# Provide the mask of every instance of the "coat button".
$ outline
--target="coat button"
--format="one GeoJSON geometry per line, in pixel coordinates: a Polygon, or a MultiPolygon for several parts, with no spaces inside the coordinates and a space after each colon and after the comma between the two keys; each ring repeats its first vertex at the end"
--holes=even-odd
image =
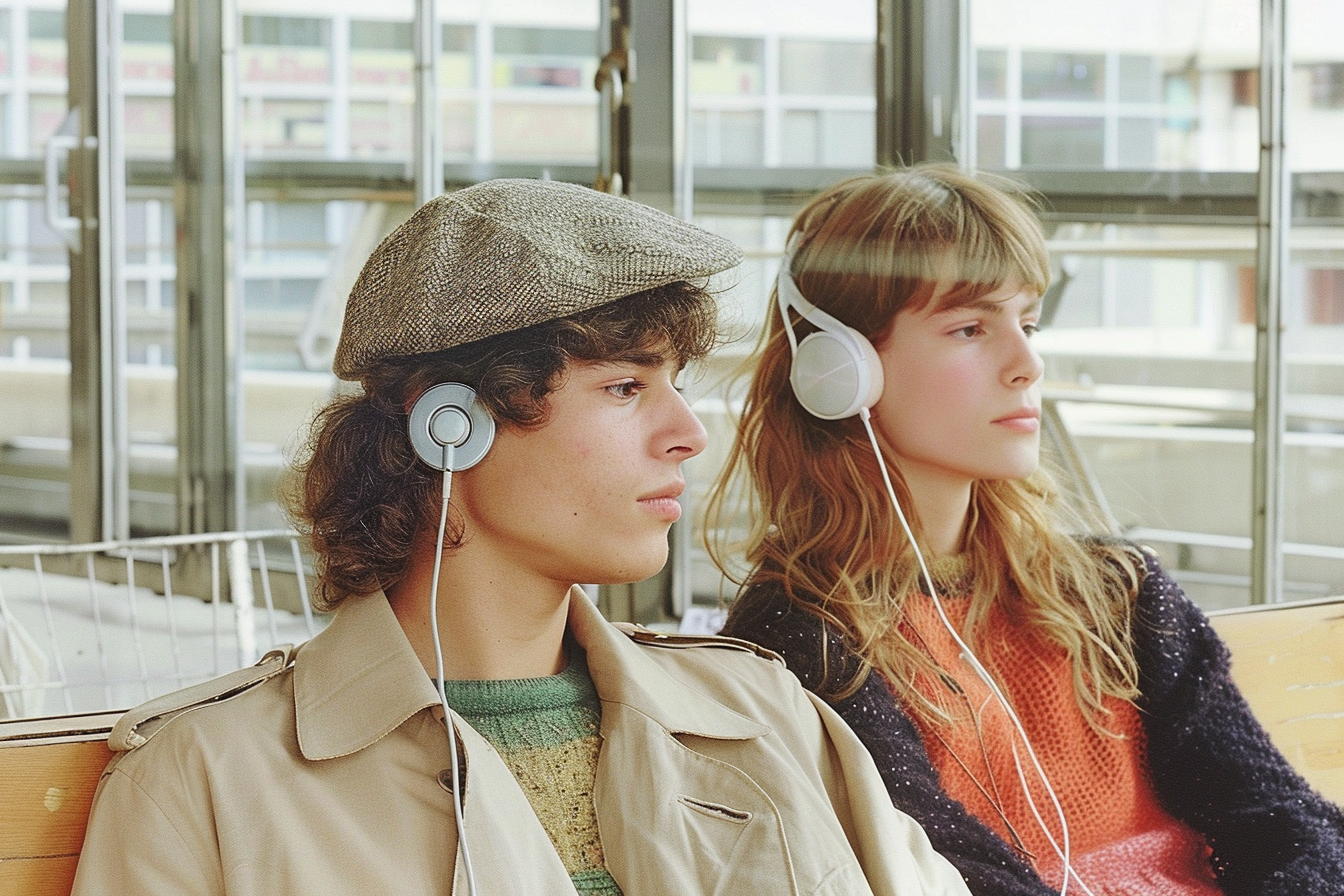
{"type": "Polygon", "coordinates": [[[437,776],[437,782],[442,789],[449,793],[454,793],[454,783],[451,769],[444,769],[439,772],[437,776]]]}

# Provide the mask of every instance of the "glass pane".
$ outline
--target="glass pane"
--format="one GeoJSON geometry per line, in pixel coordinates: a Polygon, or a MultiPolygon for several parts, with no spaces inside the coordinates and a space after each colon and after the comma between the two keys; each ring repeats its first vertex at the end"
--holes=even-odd
{"type": "Polygon", "coordinates": [[[492,128],[495,160],[583,164],[595,158],[598,127],[595,110],[591,102],[568,104],[541,102],[508,102],[500,100],[494,104],[492,128]]]}
{"type": "Polygon", "coordinates": [[[472,88],[475,84],[475,52],[476,28],[472,24],[443,25],[440,66],[440,89],[461,90],[472,88]]]}
{"type": "MultiPolygon", "coordinates": [[[[0,529],[53,540],[66,536],[69,517],[70,418],[69,355],[69,257],[64,240],[47,223],[41,188],[0,186],[0,358],[0,395],[4,395],[0,427],[0,529]]],[[[42,158],[48,138],[54,134],[67,113],[67,52],[64,9],[15,7],[8,2],[0,13],[0,156],[42,158]]],[[[64,213],[67,203],[62,191],[59,207],[64,213]]]]}
{"type": "Polygon", "coordinates": [[[497,87],[563,88],[590,90],[597,67],[597,35],[595,30],[586,29],[497,26],[494,30],[494,47],[495,51],[493,83],[497,87]]]}
{"type": "Polygon", "coordinates": [[[1344,230],[1328,196],[1336,193],[1344,162],[1338,150],[1344,131],[1344,49],[1334,37],[1344,22],[1344,8],[1332,3],[1289,4],[1289,30],[1293,59],[1288,116],[1290,168],[1298,174],[1299,190],[1307,194],[1294,209],[1296,223],[1291,234],[1292,257],[1284,346],[1288,375],[1284,408],[1287,419],[1284,454],[1284,487],[1285,589],[1289,597],[1344,594],[1344,535],[1339,524],[1339,506],[1344,497],[1344,334],[1344,230]]]}
{"type": "Polygon", "coordinates": [[[241,132],[242,145],[247,155],[292,156],[320,156],[326,154],[328,135],[328,104],[319,100],[298,100],[252,97],[245,103],[241,132]]]}
{"type": "Polygon", "coordinates": [[[977,91],[976,96],[980,99],[1007,99],[1007,54],[1005,50],[981,49],[977,53],[976,63],[977,67],[977,91]]]}
{"type": "Polygon", "coordinates": [[[1021,165],[1051,168],[1078,168],[1101,167],[1104,157],[1105,130],[1103,118],[1053,116],[1024,116],[1021,121],[1021,165]]]}
{"type": "Polygon", "coordinates": [[[825,4],[791,4],[773,20],[765,14],[766,5],[746,0],[692,0],[687,4],[690,60],[689,74],[690,148],[694,165],[710,167],[865,169],[874,164],[876,131],[875,80],[876,4],[873,0],[846,0],[825,4]]]}
{"type": "Polygon", "coordinates": [[[349,23],[349,102],[347,114],[349,155],[354,158],[411,158],[413,138],[413,27],[411,21],[352,19],[349,23]]]}
{"type": "Polygon", "coordinates": [[[64,10],[38,9],[28,9],[27,45],[28,77],[35,79],[53,79],[63,81],[66,75],[66,58],[65,15],[64,10]]]}
{"type": "Polygon", "coordinates": [[[852,96],[870,96],[874,94],[875,62],[875,49],[872,41],[839,41],[780,39],[780,93],[785,94],[852,96]]]}
{"type": "MultiPolygon", "coordinates": [[[[465,93],[446,95],[444,126],[445,150],[450,156],[533,163],[543,168],[551,164],[596,164],[598,137],[598,92],[593,88],[598,60],[597,5],[570,1],[555,8],[560,21],[549,27],[529,24],[495,24],[490,33],[494,53],[487,73],[489,94],[485,110],[476,110],[464,103],[465,93]]],[[[474,39],[471,32],[462,31],[454,38],[459,80],[464,80],[474,39]]]]}
{"type": "Polygon", "coordinates": [[[6,76],[12,74],[11,63],[11,13],[9,9],[0,9],[0,76],[6,76]]]}
{"type": "Polygon", "coordinates": [[[167,13],[136,12],[123,14],[123,44],[122,49],[124,137],[125,151],[129,157],[171,158],[173,147],[173,90],[174,64],[171,15],[167,13]]]}
{"type": "Polygon", "coordinates": [[[271,83],[288,85],[292,90],[295,85],[329,83],[331,78],[330,21],[326,19],[256,15],[243,15],[242,20],[242,44],[239,50],[239,78],[244,83],[271,83]]]}
{"type": "Polygon", "coordinates": [[[1026,100],[1072,100],[1099,101],[1105,97],[1105,70],[1104,57],[1099,54],[1061,53],[1047,53],[1023,51],[1022,56],[1022,97],[1026,100]]]}
{"type": "Polygon", "coordinates": [[[1205,607],[1240,605],[1248,600],[1250,558],[1246,540],[1250,525],[1253,310],[1248,316],[1246,286],[1253,283],[1254,229],[1219,226],[1140,226],[1059,222],[1049,240],[1064,283],[1057,305],[1051,306],[1037,345],[1046,360],[1044,391],[1048,402],[1056,403],[1122,531],[1159,549],[1164,561],[1192,597],[1205,607]]]}
{"type": "Polygon", "coordinates": [[[972,0],[972,33],[976,51],[975,118],[994,117],[993,139],[978,141],[978,164],[988,168],[1057,167],[1144,169],[1255,170],[1258,163],[1257,77],[1259,44],[1259,6],[1256,0],[1157,0],[1138,9],[1112,4],[1067,4],[1057,0],[1028,0],[1012,4],[972,0]]]}
{"type": "Polygon", "coordinates": [[[758,95],[764,91],[764,41],[759,38],[731,37],[696,35],[691,40],[692,47],[690,73],[691,90],[693,94],[716,95],[758,95]]]}

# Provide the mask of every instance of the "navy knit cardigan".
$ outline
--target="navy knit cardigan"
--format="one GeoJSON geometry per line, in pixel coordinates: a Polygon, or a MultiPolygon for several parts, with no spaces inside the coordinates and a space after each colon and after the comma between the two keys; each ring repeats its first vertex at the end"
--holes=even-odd
{"type": "MultiPolygon", "coordinates": [[[[1314,792],[1274,747],[1230,678],[1228,653],[1203,614],[1146,552],[1147,569],[1137,600],[1134,635],[1142,695],[1137,702],[1147,737],[1151,772],[1160,801],[1171,814],[1203,834],[1212,849],[1211,863],[1226,896],[1344,896],[1344,812],[1314,792]]],[[[944,792],[915,727],[879,674],[872,672],[854,694],[836,701],[831,695],[854,675],[859,662],[840,634],[816,616],[793,605],[777,584],[750,585],[732,606],[723,634],[754,641],[783,655],[804,686],[825,698],[845,719],[872,753],[895,806],[919,821],[935,847],[958,868],[975,896],[1046,896],[1056,893],[995,833],[944,792]],[[830,676],[823,680],[823,648],[830,659],[830,676]]]]}

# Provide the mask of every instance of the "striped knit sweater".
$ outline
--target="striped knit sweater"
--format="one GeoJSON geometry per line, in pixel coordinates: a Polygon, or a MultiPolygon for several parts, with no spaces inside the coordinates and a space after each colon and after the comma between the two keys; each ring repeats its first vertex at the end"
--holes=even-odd
{"type": "Polygon", "coordinates": [[[530,679],[445,682],[449,704],[495,747],[529,800],[581,896],[619,896],[621,891],[606,869],[595,814],[593,790],[601,741],[599,730],[601,705],[582,653],[571,657],[568,667],[558,675],[530,679]]]}

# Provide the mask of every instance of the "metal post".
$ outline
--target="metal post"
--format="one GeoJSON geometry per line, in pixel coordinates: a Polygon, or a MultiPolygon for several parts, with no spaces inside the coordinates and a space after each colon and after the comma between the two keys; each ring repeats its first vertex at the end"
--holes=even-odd
{"type": "Polygon", "coordinates": [[[129,453],[125,382],[124,201],[125,196],[120,77],[121,14],[119,0],[70,0],[67,11],[69,106],[78,110],[74,144],[69,160],[70,214],[79,221],[77,247],[70,254],[70,319],[69,326],[71,377],[70,535],[75,541],[123,538],[129,534],[129,453]]]}
{"type": "Polygon", "coordinates": [[[962,41],[966,38],[961,26],[961,0],[878,0],[876,71],[877,104],[876,127],[877,136],[876,159],[879,165],[909,164],[934,160],[952,161],[956,156],[962,91],[961,80],[962,41]]]}
{"type": "Polygon", "coordinates": [[[441,40],[441,29],[438,21],[436,0],[416,0],[414,31],[415,96],[413,113],[415,191],[417,206],[425,203],[444,192],[444,168],[441,117],[438,89],[438,74],[441,40]]]}
{"type": "Polygon", "coordinates": [[[626,194],[639,201],[682,216],[689,216],[690,206],[686,143],[686,21],[685,0],[631,0],[626,7],[629,25],[629,54],[625,102],[628,107],[629,137],[624,154],[629,173],[625,187],[626,194]]]}
{"type": "Polygon", "coordinates": [[[1288,269],[1288,237],[1291,224],[1291,187],[1286,155],[1290,64],[1287,35],[1287,0],[1261,0],[1260,145],[1257,238],[1256,332],[1252,518],[1251,603],[1281,602],[1283,594],[1283,434],[1284,428],[1283,299],[1288,269]]]}
{"type": "Polygon", "coordinates": [[[594,188],[615,195],[627,195],[631,180],[630,125],[630,106],[627,86],[634,56],[630,44],[630,13],[628,0],[603,0],[600,4],[599,45],[600,58],[594,85],[600,96],[598,115],[599,132],[598,167],[594,188]]]}
{"type": "Polygon", "coordinates": [[[241,527],[245,520],[245,482],[240,463],[239,357],[241,353],[237,241],[242,222],[243,172],[238,139],[237,10],[233,0],[179,0],[174,8],[175,95],[174,200],[176,219],[178,526],[182,534],[224,531],[241,527]]]}
{"type": "Polygon", "coordinates": [[[956,99],[951,116],[951,143],[953,155],[964,169],[973,170],[978,166],[977,125],[975,114],[975,104],[977,84],[976,70],[977,60],[972,29],[971,0],[957,0],[957,74],[956,99]]]}

